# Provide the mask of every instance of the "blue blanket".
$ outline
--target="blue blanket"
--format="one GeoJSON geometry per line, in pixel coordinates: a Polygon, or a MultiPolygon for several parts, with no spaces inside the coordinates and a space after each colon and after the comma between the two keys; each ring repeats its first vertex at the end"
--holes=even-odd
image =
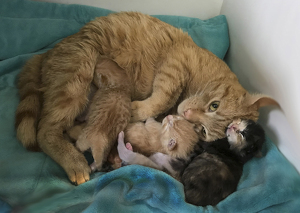
{"type": "MultiPolygon", "coordinates": [[[[14,116],[19,100],[16,84],[17,76],[25,62],[35,54],[41,53],[50,49],[63,38],[76,32],[86,23],[98,16],[105,16],[113,11],[79,5],[63,5],[23,0],[1,0],[0,5],[0,145],[0,212],[60,212],[64,213],[89,212],[194,212],[298,212],[300,208],[300,176],[294,168],[277,149],[275,145],[268,139],[263,149],[263,158],[253,159],[245,165],[243,175],[236,191],[216,206],[199,207],[188,204],[184,201],[183,185],[161,171],[136,165],[127,166],[108,173],[97,172],[91,176],[91,180],[79,186],[75,186],[70,183],[63,169],[44,153],[37,153],[26,151],[17,139],[14,127],[14,116]]],[[[207,20],[201,20],[193,18],[173,16],[156,16],[160,19],[188,32],[199,46],[206,48],[214,53],[219,57],[223,58],[229,46],[229,42],[226,19],[223,15],[207,20]]]]}

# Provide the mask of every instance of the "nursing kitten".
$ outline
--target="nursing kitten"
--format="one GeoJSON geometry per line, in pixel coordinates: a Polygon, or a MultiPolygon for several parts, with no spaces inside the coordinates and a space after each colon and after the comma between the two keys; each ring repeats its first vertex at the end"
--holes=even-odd
{"type": "Polygon", "coordinates": [[[186,202],[200,206],[215,205],[232,193],[236,190],[238,184],[243,171],[243,165],[255,156],[260,156],[262,147],[265,140],[265,134],[263,128],[258,124],[251,120],[241,120],[239,119],[231,123],[226,131],[227,137],[211,142],[206,142],[200,141],[195,147],[194,153],[191,154],[190,157],[178,158],[161,153],[156,153],[148,157],[132,151],[130,147],[124,145],[124,135],[121,131],[118,138],[118,149],[120,158],[130,164],[137,164],[150,167],[161,170],[164,170],[183,183],[184,187],[185,197],[186,202]]]}
{"type": "MultiPolygon", "coordinates": [[[[197,133],[194,130],[194,125],[186,120],[182,117],[177,115],[168,115],[163,119],[162,123],[158,122],[153,118],[148,118],[145,123],[143,122],[130,123],[125,129],[122,137],[123,144],[118,144],[118,152],[122,155],[121,159],[128,163],[133,164],[135,163],[126,158],[126,153],[127,149],[124,144],[124,135],[126,141],[130,141],[130,144],[127,144],[127,146],[133,147],[137,155],[143,156],[137,159],[139,164],[143,161],[142,157],[154,155],[158,152],[165,154],[173,158],[180,158],[185,159],[189,158],[190,153],[192,153],[195,145],[198,141],[199,138],[197,133]]],[[[81,133],[82,125],[78,125],[70,129],[68,133],[72,138],[76,140],[76,135],[81,133]]],[[[142,165],[151,167],[155,168],[151,162],[146,165],[147,161],[144,161],[146,163],[142,165]]],[[[94,164],[91,165],[92,171],[96,169],[94,164]]],[[[117,156],[112,154],[111,158],[117,156]]],[[[119,142],[121,137],[119,136],[119,142]]]]}
{"type": "MultiPolygon", "coordinates": [[[[66,172],[71,181],[80,184],[89,179],[90,168],[83,154],[70,143],[62,135],[65,130],[73,125],[74,120],[85,108],[94,74],[94,69],[99,57],[105,57],[113,60],[126,71],[132,88],[131,93],[131,121],[143,121],[150,117],[178,113],[191,122],[195,124],[200,138],[205,141],[211,141],[225,137],[224,128],[236,117],[257,120],[259,108],[268,105],[277,105],[276,101],[264,95],[251,95],[240,85],[236,76],[223,61],[209,51],[197,46],[189,35],[181,30],[150,16],[135,12],[121,12],[98,18],[86,24],[79,32],[64,39],[48,52],[35,56],[27,62],[19,76],[18,84],[20,96],[20,102],[16,114],[16,122],[17,136],[26,148],[38,147],[60,165],[66,172]]],[[[91,148],[94,156],[98,161],[97,167],[101,167],[106,155],[105,150],[99,146],[109,147],[110,144],[94,144],[91,148]]],[[[99,121],[103,118],[98,116],[99,121]]]]}
{"type": "Polygon", "coordinates": [[[183,161],[173,161],[171,164],[173,169],[182,173],[181,180],[184,186],[185,198],[186,202],[199,206],[214,205],[218,204],[218,203],[236,190],[243,171],[243,165],[255,156],[260,156],[262,147],[265,140],[265,136],[264,131],[260,125],[251,120],[239,120],[230,124],[226,132],[227,138],[217,140],[210,143],[204,142],[200,144],[202,149],[201,153],[192,159],[192,160],[182,172],[182,168],[178,167],[183,161]]]}
{"type": "MultiPolygon", "coordinates": [[[[91,100],[87,110],[86,123],[80,125],[83,129],[78,136],[76,143],[76,147],[81,151],[85,151],[91,148],[92,153],[96,153],[98,152],[103,153],[105,159],[107,159],[109,153],[112,149],[114,144],[120,131],[124,130],[130,119],[130,105],[131,101],[130,97],[131,89],[130,82],[125,71],[121,68],[113,61],[109,59],[100,59],[97,63],[95,70],[94,83],[98,89],[91,100]]],[[[99,161],[102,165],[102,159],[98,160],[94,155],[94,167],[98,167],[99,161]]],[[[74,139],[74,129],[68,131],[70,137],[74,139]]],[[[78,127],[74,128],[78,131],[78,127]]]]}
{"type": "Polygon", "coordinates": [[[152,118],[147,119],[145,123],[140,122],[129,124],[125,130],[125,134],[121,132],[118,138],[118,151],[120,158],[128,164],[138,164],[162,170],[163,170],[165,165],[169,171],[173,171],[169,162],[170,160],[179,158],[188,160],[196,145],[199,139],[198,135],[194,129],[194,125],[186,120],[182,117],[177,115],[168,115],[163,119],[162,123],[156,121],[152,118]],[[159,163],[155,163],[155,160],[160,160],[160,155],[165,156],[159,163]],[[125,148],[124,140],[129,141],[125,148]],[[135,152],[131,152],[133,148],[135,152]]]}
{"type": "Polygon", "coordinates": [[[194,130],[195,125],[191,123],[186,120],[181,116],[175,115],[168,115],[163,119],[162,123],[158,122],[153,118],[148,118],[144,124],[144,122],[130,123],[124,131],[125,135],[125,140],[130,142],[131,146],[135,149],[135,151],[144,155],[149,156],[156,153],[156,152],[160,152],[176,158],[187,158],[192,151],[199,138],[198,134],[194,130]]]}

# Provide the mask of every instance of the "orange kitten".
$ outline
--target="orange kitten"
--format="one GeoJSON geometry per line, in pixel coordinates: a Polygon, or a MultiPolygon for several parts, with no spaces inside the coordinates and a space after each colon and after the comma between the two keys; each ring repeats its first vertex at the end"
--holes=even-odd
{"type": "MultiPolygon", "coordinates": [[[[94,84],[99,88],[95,93],[91,101],[88,111],[86,125],[85,125],[76,142],[76,147],[83,152],[91,148],[92,154],[100,152],[103,153],[103,158],[106,159],[116,140],[118,133],[126,127],[129,121],[130,115],[130,84],[126,72],[110,59],[100,59],[97,64],[95,70],[94,84]]],[[[97,168],[101,167],[103,159],[98,159],[97,156],[93,155],[94,159],[94,164],[97,168]]]]}
{"type": "Polygon", "coordinates": [[[175,115],[168,115],[163,119],[162,123],[158,122],[153,118],[148,118],[144,124],[144,122],[130,123],[124,131],[125,135],[125,140],[130,142],[133,147],[135,151],[147,156],[149,156],[157,152],[160,152],[175,157],[186,158],[192,151],[199,138],[197,134],[194,129],[195,125],[191,123],[186,120],[181,116],[175,115]]]}

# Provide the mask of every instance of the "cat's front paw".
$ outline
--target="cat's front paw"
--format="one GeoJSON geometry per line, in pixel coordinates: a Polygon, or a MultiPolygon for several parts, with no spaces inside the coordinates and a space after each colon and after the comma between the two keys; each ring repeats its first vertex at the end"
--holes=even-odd
{"type": "Polygon", "coordinates": [[[75,184],[75,185],[79,185],[89,180],[90,178],[91,169],[90,168],[83,154],[79,153],[72,153],[72,157],[65,160],[63,165],[62,165],[66,172],[71,182],[75,184]]]}
{"type": "Polygon", "coordinates": [[[153,116],[152,113],[152,111],[149,105],[145,104],[145,101],[134,101],[132,102],[131,103],[131,122],[145,121],[148,118],[153,116]]]}

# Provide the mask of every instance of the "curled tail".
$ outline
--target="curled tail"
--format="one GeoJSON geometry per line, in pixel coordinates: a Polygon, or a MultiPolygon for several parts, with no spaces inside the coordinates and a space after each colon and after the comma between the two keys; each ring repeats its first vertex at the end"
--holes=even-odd
{"type": "Polygon", "coordinates": [[[40,151],[37,141],[37,127],[40,113],[41,109],[41,93],[40,89],[41,85],[41,66],[43,58],[43,55],[36,55],[27,62],[19,75],[18,84],[20,98],[20,102],[17,108],[16,113],[15,122],[15,126],[17,133],[17,137],[25,147],[29,150],[36,151],[40,151]]]}

